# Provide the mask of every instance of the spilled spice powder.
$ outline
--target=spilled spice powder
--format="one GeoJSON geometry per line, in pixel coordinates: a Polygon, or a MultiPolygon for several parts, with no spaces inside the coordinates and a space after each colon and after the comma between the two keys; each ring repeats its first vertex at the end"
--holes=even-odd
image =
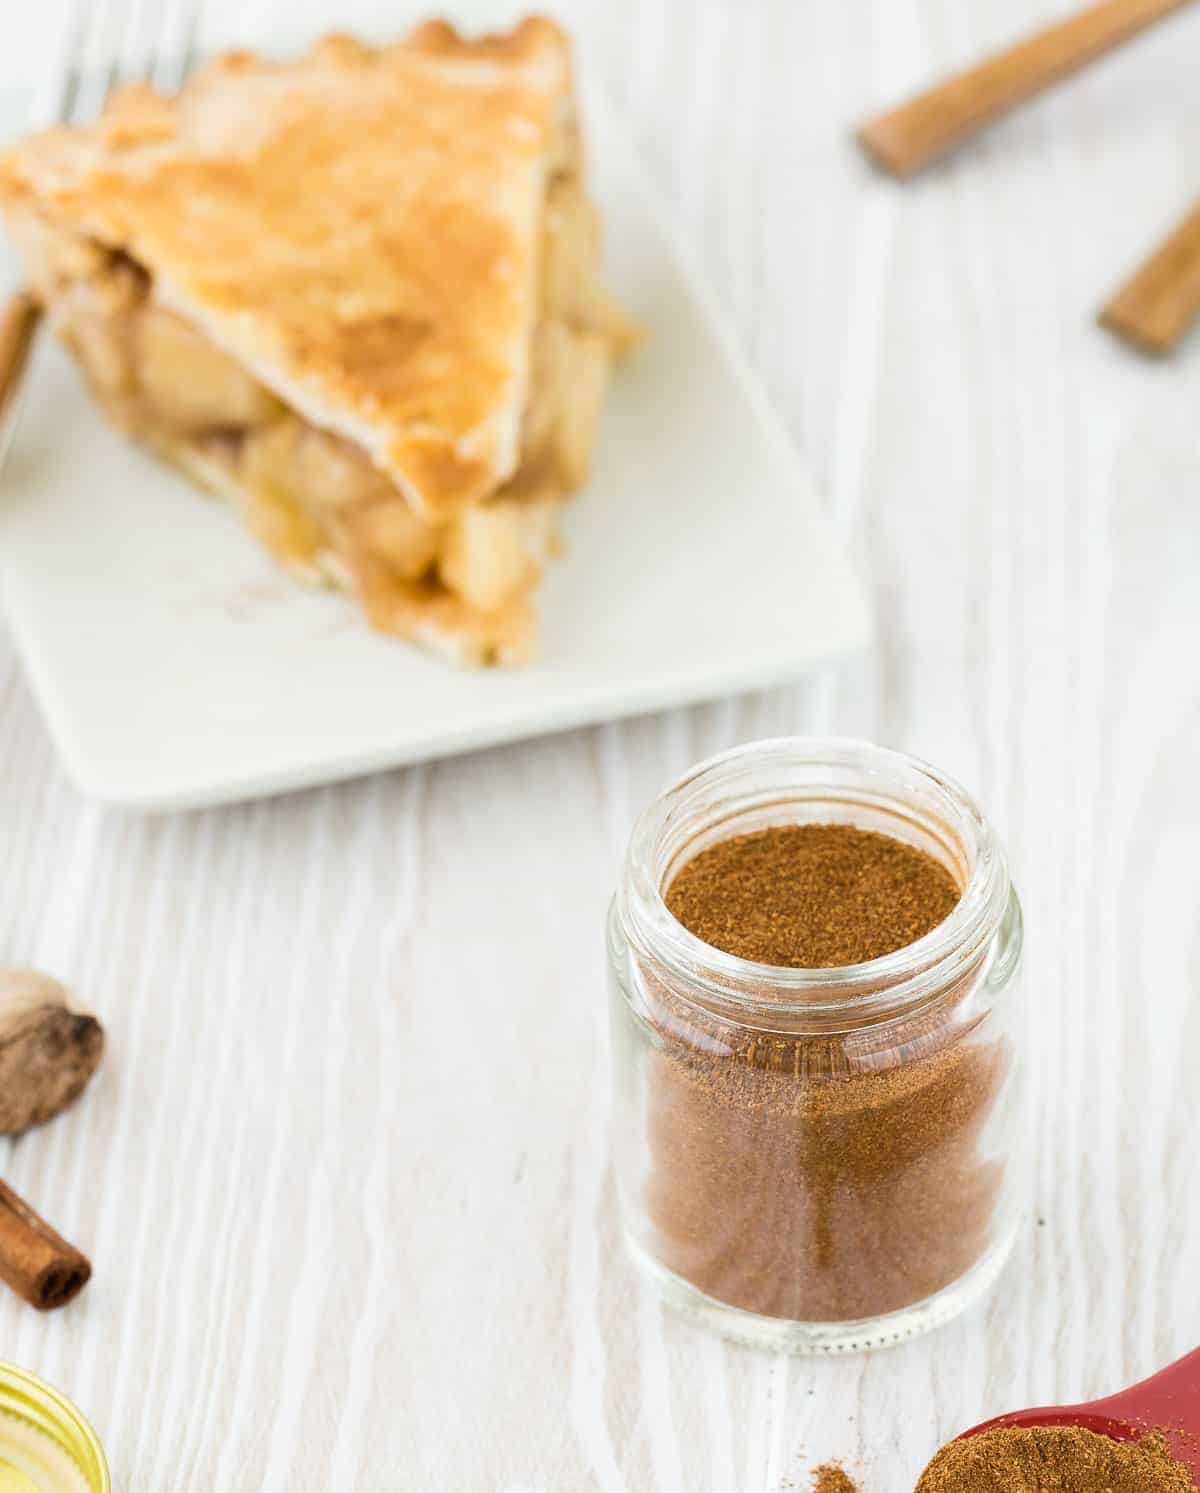
{"type": "Polygon", "coordinates": [[[859,1493],[858,1486],[840,1464],[828,1463],[814,1469],[812,1487],[813,1493],[859,1493]]]}
{"type": "Polygon", "coordinates": [[[1135,1442],[1119,1442],[1078,1427],[1005,1427],[948,1444],[937,1454],[917,1484],[916,1493],[1196,1493],[1191,1470],[1171,1457],[1165,1437],[1157,1431],[1135,1442]]]}
{"type": "Polygon", "coordinates": [[[685,864],[669,887],[665,902],[676,919],[706,943],[740,957],[777,966],[808,968],[843,966],[876,958],[914,942],[942,922],[959,902],[960,892],[949,872],[927,853],[890,836],[835,822],[776,826],[718,841],[685,864]]]}
{"type": "MultiPolygon", "coordinates": [[[[1009,1047],[975,997],[988,952],[981,948],[940,991],[883,1027],[871,1016],[840,1016],[836,1030],[778,1030],[778,1018],[756,1023],[702,1004],[664,970],[645,962],[639,969],[640,1018],[652,1033],[645,1071],[646,1133],[641,1244],[654,1259],[708,1296],[752,1313],[811,1322],[841,1322],[884,1315],[930,1297],[965,1274],[988,1250],[1004,1162],[981,1143],[1010,1069],[1009,1047]]],[[[698,935],[734,952],[785,960],[794,967],[851,961],[903,946],[943,920],[958,898],[953,879],[930,855],[889,837],[835,824],[783,827],[716,843],[685,864],[667,891],[667,906],[698,935]],[[795,899],[779,884],[782,866],[797,868],[808,891],[795,899]]]]}

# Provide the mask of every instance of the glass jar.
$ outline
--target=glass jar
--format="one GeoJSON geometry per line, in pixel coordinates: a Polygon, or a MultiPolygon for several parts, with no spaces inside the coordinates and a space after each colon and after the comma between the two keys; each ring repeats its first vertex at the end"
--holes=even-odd
{"type": "Polygon", "coordinates": [[[13,1364],[0,1362],[0,1488],[13,1493],[112,1493],[108,1462],[92,1427],[73,1403],[45,1381],[13,1364]]]}
{"type": "Polygon", "coordinates": [[[670,1303],[689,1309],[731,1337],[795,1351],[853,1350],[903,1340],[953,1317],[997,1278],[1012,1245],[1018,1217],[1021,1083],[1017,1057],[1015,980],[1021,948],[1021,911],[995,831],[960,786],[920,760],[852,740],[795,738],[756,742],[701,763],[650,805],[635,826],[608,926],[613,1028],[613,1146],[624,1230],[630,1250],[670,1303]],[[785,969],[744,960],[703,943],[670,915],[663,895],[684,862],[718,840],[774,825],[842,822],[890,835],[928,852],[948,869],[962,893],[947,919],[915,943],[865,963],[830,969],[785,969]]]}

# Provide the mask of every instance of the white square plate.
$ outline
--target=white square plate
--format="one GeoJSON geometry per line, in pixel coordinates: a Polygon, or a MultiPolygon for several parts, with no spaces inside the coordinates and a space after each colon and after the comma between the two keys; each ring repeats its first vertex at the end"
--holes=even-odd
{"type": "Polygon", "coordinates": [[[541,593],[542,661],[528,669],[462,672],[400,642],[372,635],[345,597],[300,589],[280,574],[229,514],[109,430],[91,408],[62,352],[41,338],[16,442],[0,484],[0,569],[11,627],[66,768],[83,792],[111,803],[148,808],[195,806],[271,793],[604,719],[778,683],[865,641],[869,622],[861,593],[819,510],[807,477],[759,391],[708,310],[659,221],[633,153],[601,101],[589,92],[587,112],[594,186],[606,214],[609,267],[618,292],[650,330],[649,341],[617,375],[591,481],[569,510],[566,556],[552,565],[541,593]]]}

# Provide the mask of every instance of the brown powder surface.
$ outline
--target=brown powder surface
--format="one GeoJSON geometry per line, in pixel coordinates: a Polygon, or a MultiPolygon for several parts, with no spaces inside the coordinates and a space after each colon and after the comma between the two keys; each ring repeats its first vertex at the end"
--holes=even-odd
{"type": "Polygon", "coordinates": [[[859,1493],[858,1485],[839,1463],[827,1463],[814,1469],[812,1485],[813,1493],[859,1493]]]}
{"type": "Polygon", "coordinates": [[[803,1321],[842,1321],[885,1315],[932,1295],[961,1277],[987,1250],[1004,1164],[980,1143],[1010,1065],[1010,1047],[983,1022],[970,1031],[958,1026],[959,1003],[951,991],[940,1009],[902,1033],[890,1067],[859,1069],[853,1034],[826,1038],[768,1034],[698,1017],[659,983],[645,975],[646,1016],[657,1033],[647,1072],[649,1169],[644,1192],[649,1253],[711,1298],[752,1312],[803,1321]]]}
{"type": "Polygon", "coordinates": [[[704,849],[682,867],[669,886],[665,901],[675,918],[704,942],[731,954],[763,963],[796,968],[839,967],[876,958],[913,943],[944,921],[959,900],[960,892],[949,872],[926,852],[887,835],[841,823],[780,825],[724,839],[704,849]]]}
{"type": "Polygon", "coordinates": [[[1163,1434],[1155,1432],[1135,1442],[1119,1442],[1077,1427],[1005,1427],[949,1444],[938,1453],[917,1483],[916,1493],[1196,1493],[1191,1470],[1172,1458],[1163,1434]]]}

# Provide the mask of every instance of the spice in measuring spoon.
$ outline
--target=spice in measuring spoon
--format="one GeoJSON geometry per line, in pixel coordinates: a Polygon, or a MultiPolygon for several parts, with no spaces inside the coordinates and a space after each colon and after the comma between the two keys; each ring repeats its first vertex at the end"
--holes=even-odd
{"type": "Polygon", "coordinates": [[[1196,1493],[1191,1471],[1171,1457],[1163,1434],[1154,1432],[1135,1442],[1119,1442],[1077,1426],[1055,1427],[1002,1427],[947,1444],[937,1455],[917,1483],[916,1493],[1043,1493],[1196,1493]]]}

